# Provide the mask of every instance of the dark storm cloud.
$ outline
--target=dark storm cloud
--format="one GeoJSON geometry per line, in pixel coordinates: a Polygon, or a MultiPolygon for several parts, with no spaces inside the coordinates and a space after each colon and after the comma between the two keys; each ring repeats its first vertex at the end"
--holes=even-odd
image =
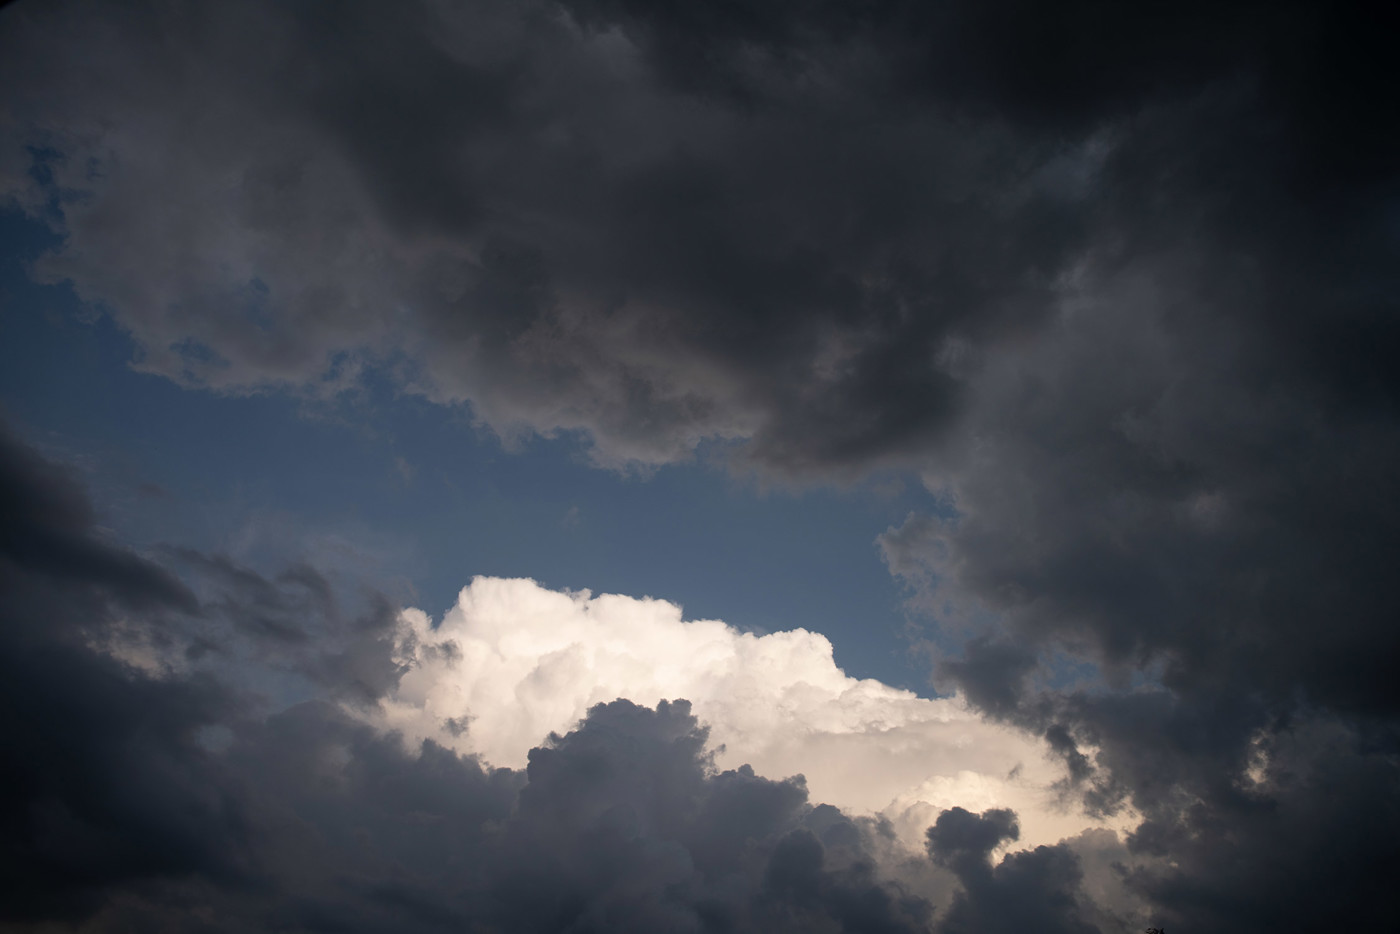
{"type": "Polygon", "coordinates": [[[1395,387],[1385,361],[1393,349],[1395,129],[1382,117],[1396,101],[1373,22],[1351,5],[1185,3],[1132,12],[1097,3],[656,4],[582,1],[562,5],[313,4],[180,9],[21,6],[6,13],[7,190],[69,239],[37,268],[106,309],[138,339],[140,366],[190,384],[237,392],[277,385],[339,391],[367,365],[391,367],[408,387],[444,401],[470,401],[477,416],[502,432],[582,430],[607,464],[683,459],[704,439],[747,440],[746,457],[798,476],[914,463],[938,448],[966,405],[967,379],[985,356],[1028,339],[1055,314],[1085,262],[1161,264],[1183,246],[1221,255],[1187,275],[1269,348],[1284,380],[1309,380],[1341,400],[1390,406],[1395,387]]]}
{"type": "Polygon", "coordinates": [[[118,661],[87,648],[118,616],[140,612],[160,627],[168,615],[191,611],[196,601],[173,575],[141,557],[97,537],[91,508],[80,487],[61,469],[15,441],[0,426],[0,501],[5,505],[0,543],[0,704],[5,766],[0,772],[0,872],[6,918],[80,917],[96,907],[107,890],[151,874],[201,872],[220,879],[236,871],[242,828],[222,782],[197,745],[196,731],[230,710],[226,692],[204,678],[175,683],[133,679],[118,661]]]}
{"type": "Polygon", "coordinates": [[[979,816],[957,807],[944,811],[927,833],[928,850],[935,862],[953,869],[963,886],[938,929],[945,934],[960,932],[987,934],[1029,930],[1089,934],[1099,929],[1081,916],[1080,887],[1083,877],[1078,858],[1065,844],[1009,854],[994,866],[990,856],[994,849],[1020,836],[1014,813],[1003,809],[988,810],[979,816]]]}
{"type": "Polygon", "coordinates": [[[1361,402],[1323,369],[1281,378],[1307,351],[1284,362],[1248,323],[1176,279],[1138,273],[1112,276],[1099,297],[1086,299],[1039,344],[984,370],[962,442],[928,476],[957,502],[955,519],[916,517],[882,540],[892,568],[916,584],[919,602],[965,621],[994,618],[997,632],[950,651],[939,672],[988,711],[1044,733],[1070,766],[1089,805],[1108,810],[1130,803],[1144,818],[1131,846],[1175,860],[1172,872],[1142,872],[1133,879],[1174,925],[1214,932],[1273,925],[1319,931],[1337,923],[1380,923],[1379,889],[1396,860],[1397,817],[1388,806],[1400,784],[1396,763],[1396,601],[1387,570],[1400,556],[1394,478],[1400,437],[1382,396],[1361,402]],[[1066,650],[1097,663],[1108,682],[1083,690],[1046,691],[1026,660],[1066,650]],[[1251,871],[1230,874],[1220,861],[1228,851],[1251,871]],[[1360,782],[1347,804],[1325,789],[1360,782]],[[1288,762],[1268,751],[1288,748],[1288,762]]]}
{"type": "Polygon", "coordinates": [[[1130,803],[1144,817],[1129,846],[1174,862],[1128,875],[1168,925],[1214,931],[1282,927],[1313,930],[1380,923],[1380,889],[1396,859],[1396,789],[1395,597],[1385,570],[1400,558],[1394,475],[1399,462],[1394,369],[1378,362],[1396,349],[1395,127],[1381,115],[1393,109],[1396,88],[1360,8],[1261,10],[1240,55],[1196,95],[1166,94],[1170,81],[1155,87],[1120,133],[1099,180],[1107,238],[1086,255],[1064,290],[1060,314],[1023,345],[1003,348],[969,379],[964,414],[940,451],[924,463],[925,481],[953,504],[952,518],[916,516],[881,539],[891,569],[914,585],[917,602],[938,614],[992,630],[950,650],[938,672],[985,710],[1043,733],[1066,762],[1087,805],[1110,811],[1130,803]],[[1065,651],[1098,664],[1108,683],[1052,692],[1055,653],[1065,651]],[[1359,782],[1348,804],[1323,790],[1359,782]],[[1037,653],[1049,663],[1037,673],[1027,660],[1037,653]]]}
{"type": "Polygon", "coordinates": [[[962,657],[944,660],[939,667],[939,674],[960,686],[969,700],[978,707],[995,715],[1004,716],[1014,713],[1020,701],[1022,682],[1035,667],[1036,661],[1034,653],[1017,644],[1006,642],[995,642],[984,635],[972,639],[964,645],[962,657]]]}
{"type": "Polygon", "coordinates": [[[11,438],[0,424],[0,512],[6,519],[0,530],[0,557],[16,568],[41,574],[56,582],[77,578],[127,603],[140,606],[168,604],[188,609],[193,606],[193,596],[169,573],[93,536],[94,517],[88,500],[77,482],[62,467],[49,463],[11,438]]]}
{"type": "Polygon", "coordinates": [[[314,704],[294,709],[238,741],[226,753],[232,769],[247,768],[269,780],[258,787],[277,790],[249,802],[269,819],[300,819],[265,842],[264,863],[278,889],[229,902],[249,920],[268,915],[308,929],[411,930],[470,927],[500,931],[821,930],[923,931],[932,906],[879,881],[862,848],[862,832],[846,818],[810,808],[800,783],[772,783],[745,770],[716,774],[705,769],[704,736],[683,702],[651,710],[620,701],[595,708],[579,729],[533,752],[526,772],[483,772],[475,763],[428,744],[419,756],[405,756],[395,737],[379,738],[314,704]]]}
{"type": "Polygon", "coordinates": [[[788,471],[856,470],[926,449],[953,413],[960,388],[952,372],[962,351],[1043,318],[1054,278],[1085,240],[1087,204],[1074,183],[1036,175],[1047,164],[1069,177],[1096,171],[1089,139],[1045,140],[1001,124],[967,127],[891,93],[888,75],[865,76],[881,48],[839,45],[830,73],[763,72],[764,103],[746,106],[654,82],[647,54],[595,16],[584,29],[552,4],[395,8],[338,4],[185,10],[174,13],[88,8],[74,20],[36,8],[10,14],[7,86],[15,87],[9,125],[21,148],[8,153],[10,192],[69,236],[68,245],[39,264],[40,276],[69,279],[137,337],[140,366],[184,382],[237,392],[276,384],[341,389],[364,364],[392,366],[409,387],[441,400],[470,400],[477,415],[502,431],[582,429],[609,464],[683,459],[704,439],[750,439],[753,458],[788,471]]]}

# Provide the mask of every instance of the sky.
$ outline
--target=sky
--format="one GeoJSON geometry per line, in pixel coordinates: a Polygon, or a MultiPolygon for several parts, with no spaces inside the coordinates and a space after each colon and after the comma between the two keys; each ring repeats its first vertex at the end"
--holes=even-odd
{"type": "Polygon", "coordinates": [[[0,722],[0,932],[1063,932],[1383,929],[1400,860],[1400,601],[1391,582],[1400,553],[1400,85],[1380,17],[1361,3],[724,2],[569,0],[113,3],[20,0],[0,7],[0,722]]]}

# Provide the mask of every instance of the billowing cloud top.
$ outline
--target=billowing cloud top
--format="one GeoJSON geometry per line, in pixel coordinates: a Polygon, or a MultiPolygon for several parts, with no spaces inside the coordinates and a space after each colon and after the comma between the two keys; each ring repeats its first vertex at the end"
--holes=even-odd
{"type": "Polygon", "coordinates": [[[1013,728],[985,721],[956,698],[932,700],[873,681],[852,679],[836,666],[828,639],[801,629],[762,635],[739,632],[719,621],[683,621],[681,608],[663,600],[549,591],[532,581],[477,578],[436,627],[417,609],[403,612],[397,633],[403,675],[371,720],[400,731],[415,744],[427,738],[502,766],[521,767],[529,750],[551,734],[569,731],[596,704],[622,697],[647,706],[684,696],[710,731],[720,766],[750,765],[761,775],[779,778],[801,774],[814,798],[857,813],[885,812],[919,846],[925,823],[943,807],[1013,807],[1022,814],[1022,845],[1050,844],[1096,824],[1061,796],[1062,764],[1043,743],[1013,728]]]}

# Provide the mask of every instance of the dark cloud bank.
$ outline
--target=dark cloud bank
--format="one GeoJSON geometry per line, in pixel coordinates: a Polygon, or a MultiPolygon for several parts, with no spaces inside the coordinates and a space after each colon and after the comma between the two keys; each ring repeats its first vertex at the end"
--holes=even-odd
{"type": "MultiPolygon", "coordinates": [[[[17,4],[0,14],[0,181],[17,204],[66,238],[33,272],[73,287],[133,335],[139,368],[220,392],[346,393],[371,370],[436,401],[463,404],[503,436],[576,430],[601,464],[654,466],[684,459],[714,441],[737,468],[800,483],[861,477],[881,468],[915,471],[945,506],[882,536],[885,559],[940,624],[938,677],[992,714],[1042,733],[1067,761],[1066,793],[1103,812],[1132,806],[1143,821],[1116,857],[1064,846],[988,860],[1013,817],[950,811],[938,819],[925,872],[959,880],[932,922],[920,888],[871,857],[879,833],[805,804],[797,786],[703,772],[685,710],[605,707],[517,775],[490,773],[434,748],[409,758],[313,701],[258,718],[226,677],[148,678],[89,647],[129,618],[215,618],[260,660],[297,669],[315,695],[372,697],[392,677],[373,620],[342,618],[305,569],[257,586],[211,557],[169,555],[187,582],[92,537],[82,502],[59,484],[34,485],[5,518],[7,742],[22,765],[5,800],[11,917],[97,916],[96,924],[255,927],[496,926],[506,929],[714,928],[1112,930],[1084,896],[1102,867],[1173,931],[1332,930],[1385,926],[1389,884],[1400,867],[1400,626],[1393,571],[1400,559],[1398,87],[1386,30],[1364,4],[690,3],[598,2],[551,4],[17,4]],[[1085,684],[1058,678],[1065,656],[1091,666],[1085,684]],[[216,752],[202,728],[213,722],[232,731],[216,752]]],[[[42,476],[21,451],[5,469],[42,476]]]]}

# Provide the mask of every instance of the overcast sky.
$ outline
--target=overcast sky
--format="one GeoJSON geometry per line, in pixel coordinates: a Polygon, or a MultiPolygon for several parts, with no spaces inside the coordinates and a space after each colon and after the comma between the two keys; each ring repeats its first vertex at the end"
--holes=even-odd
{"type": "Polygon", "coordinates": [[[0,932],[926,932],[1327,931],[1389,927],[1400,854],[1400,86],[1389,32],[1365,3],[521,0],[19,3],[0,8],[0,932]]]}

